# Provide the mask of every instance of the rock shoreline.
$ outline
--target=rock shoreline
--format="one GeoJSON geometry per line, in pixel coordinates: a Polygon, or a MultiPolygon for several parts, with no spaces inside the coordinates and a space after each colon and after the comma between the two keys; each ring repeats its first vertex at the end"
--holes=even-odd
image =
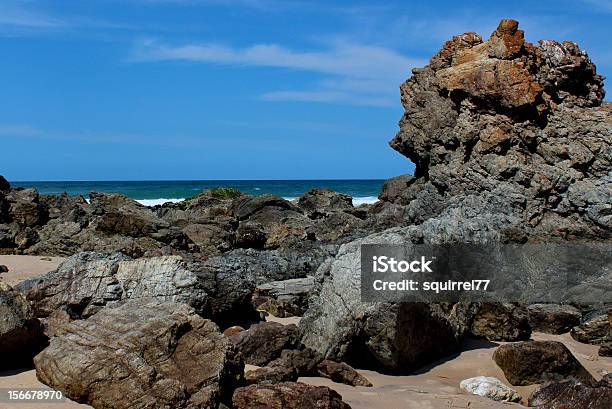
{"type": "MultiPolygon", "coordinates": [[[[503,303],[363,303],[360,298],[360,244],[524,243],[586,240],[612,244],[612,105],[604,101],[603,80],[588,55],[572,42],[541,41],[538,45],[527,43],[515,20],[503,20],[487,41],[474,32],[456,36],[400,87],[405,113],[390,146],[415,163],[416,173],[387,180],[377,203],[353,207],[351,197],[325,189],[313,189],[293,202],[269,195],[254,197],[230,190],[208,191],[186,201],[149,208],[118,194],[91,193],[89,202],[82,197],[40,196],[34,189],[14,189],[0,176],[0,254],[71,256],[54,271],[12,287],[0,283],[0,307],[4,312],[0,327],[0,351],[34,364],[39,380],[66,393],[71,399],[100,408],[123,407],[152,408],[350,408],[335,390],[296,382],[299,377],[318,376],[365,389],[373,383],[352,368],[373,369],[389,374],[407,374],[460,353],[467,338],[510,343],[498,347],[493,358],[512,386],[538,384],[539,389],[522,403],[544,409],[567,407],[609,408],[612,404],[611,377],[589,373],[563,344],[529,341],[533,329],[557,334],[569,332],[576,341],[600,346],[601,359],[609,359],[612,342],[612,305],[526,305],[503,303]],[[298,326],[261,322],[268,313],[285,317],[303,316],[298,326]],[[15,336],[28,341],[22,350],[16,350],[15,336]],[[261,367],[244,374],[244,363],[261,367]]],[[[496,378],[479,379],[475,373],[463,389],[495,398],[518,401],[517,393],[496,378]]]]}

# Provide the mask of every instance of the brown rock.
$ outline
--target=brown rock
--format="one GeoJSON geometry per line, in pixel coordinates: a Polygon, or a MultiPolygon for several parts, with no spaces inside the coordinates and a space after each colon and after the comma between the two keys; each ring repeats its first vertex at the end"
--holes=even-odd
{"type": "Polygon", "coordinates": [[[239,326],[233,326],[224,330],[223,333],[225,336],[229,337],[245,330],[243,327],[239,326]]]}
{"type": "Polygon", "coordinates": [[[536,331],[553,334],[560,334],[568,332],[573,327],[579,325],[582,315],[579,310],[574,307],[568,305],[550,304],[533,304],[528,307],[529,313],[529,323],[532,329],[536,331]]]}
{"type": "Polygon", "coordinates": [[[504,304],[500,303],[483,303],[478,309],[472,322],[470,330],[473,335],[477,337],[482,337],[492,341],[516,341],[529,339],[531,334],[531,329],[528,322],[528,311],[524,306],[508,303],[504,304]]]}
{"type": "Polygon", "coordinates": [[[46,337],[44,337],[42,327],[39,321],[34,317],[29,304],[23,296],[8,285],[0,281],[0,357],[0,370],[12,369],[22,366],[28,366],[32,364],[32,359],[45,345],[46,337]]]}
{"type": "Polygon", "coordinates": [[[274,322],[264,322],[253,325],[247,330],[233,335],[229,338],[236,346],[238,350],[242,353],[245,363],[253,365],[262,366],[279,357],[281,353],[284,349],[290,349],[296,346],[298,333],[296,325],[284,325],[274,322]]]}
{"type": "Polygon", "coordinates": [[[340,363],[328,360],[325,360],[319,363],[317,367],[319,375],[330,379],[335,382],[355,386],[371,387],[372,386],[371,382],[346,363],[340,363]]]}
{"type": "Polygon", "coordinates": [[[605,379],[592,386],[572,379],[559,382],[553,382],[546,384],[534,392],[528,401],[529,407],[544,409],[609,409],[612,405],[612,384],[605,379]]]}
{"type": "Polygon", "coordinates": [[[35,357],[35,364],[38,378],[44,383],[56,389],[64,391],[69,398],[99,408],[158,408],[162,407],[183,408],[203,407],[214,408],[221,401],[228,402],[232,392],[242,379],[243,365],[237,353],[228,339],[221,334],[214,323],[201,318],[188,306],[174,303],[152,304],[132,301],[117,308],[106,308],[88,319],[70,323],[52,340],[48,348],[35,357]]]}
{"type": "Polygon", "coordinates": [[[261,384],[275,384],[285,382],[292,382],[297,381],[298,376],[294,368],[282,366],[268,366],[249,371],[248,370],[245,374],[246,385],[261,384]]]}
{"type": "Polygon", "coordinates": [[[595,380],[589,373],[562,343],[554,341],[527,341],[502,345],[495,351],[493,358],[497,364],[503,371],[509,382],[513,385],[527,385],[554,380],[560,380],[570,377],[576,378],[589,385],[594,384],[595,380]]]}
{"type": "Polygon", "coordinates": [[[287,382],[275,385],[254,385],[242,388],[238,388],[235,392],[232,400],[235,409],[350,409],[349,405],[342,401],[342,397],[336,392],[326,387],[317,387],[304,384],[287,382]]]}

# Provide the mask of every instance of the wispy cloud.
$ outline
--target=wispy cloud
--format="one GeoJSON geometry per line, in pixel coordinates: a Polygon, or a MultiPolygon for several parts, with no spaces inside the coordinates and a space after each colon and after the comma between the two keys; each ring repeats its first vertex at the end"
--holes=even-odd
{"type": "Polygon", "coordinates": [[[224,64],[236,66],[255,66],[314,72],[326,75],[319,83],[317,89],[303,90],[274,90],[261,96],[266,100],[272,100],[353,103],[363,105],[387,105],[395,102],[392,98],[401,82],[409,73],[412,67],[423,64],[421,60],[407,57],[391,49],[382,47],[336,42],[324,49],[313,51],[298,51],[275,44],[258,44],[244,48],[236,48],[210,43],[173,46],[150,40],[139,44],[130,58],[130,62],[189,61],[214,64],[224,64]]]}
{"type": "Polygon", "coordinates": [[[0,26],[35,28],[55,28],[64,26],[65,22],[62,20],[31,9],[23,2],[0,0],[0,26]]]}

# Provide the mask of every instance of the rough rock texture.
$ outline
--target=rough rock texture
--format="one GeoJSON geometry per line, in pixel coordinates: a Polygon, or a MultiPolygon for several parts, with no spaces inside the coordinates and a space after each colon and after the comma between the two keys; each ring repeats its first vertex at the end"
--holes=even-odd
{"type": "Polygon", "coordinates": [[[516,341],[529,339],[531,334],[531,328],[528,321],[528,310],[523,306],[515,304],[487,303],[483,303],[477,307],[477,310],[473,318],[470,329],[471,334],[477,337],[482,337],[492,341],[516,341]]]}
{"type": "Polygon", "coordinates": [[[533,393],[529,399],[528,406],[542,409],[609,409],[612,405],[612,383],[609,378],[605,378],[596,385],[590,385],[572,379],[558,382],[552,382],[544,385],[533,393]]]}
{"type": "Polygon", "coordinates": [[[564,379],[570,377],[576,378],[587,384],[594,384],[595,380],[563,344],[555,341],[527,341],[502,345],[495,351],[493,358],[497,364],[503,371],[505,376],[512,385],[528,385],[547,381],[564,379]]]}
{"type": "Polygon", "coordinates": [[[299,198],[297,204],[309,217],[314,219],[327,216],[336,211],[341,211],[353,209],[352,199],[350,196],[327,189],[312,189],[299,198]]]}
{"type": "Polygon", "coordinates": [[[42,327],[39,321],[35,318],[29,305],[25,298],[19,293],[6,284],[0,281],[0,357],[0,369],[4,370],[18,367],[31,365],[33,357],[45,346],[46,340],[43,334],[42,327]]]}
{"type": "Polygon", "coordinates": [[[473,208],[474,214],[486,212],[509,215],[501,237],[514,241],[522,234],[567,238],[609,238],[612,230],[612,176],[610,172],[612,156],[612,107],[603,101],[603,81],[585,52],[572,42],[541,41],[538,45],[526,43],[516,21],[502,20],[497,29],[485,43],[477,33],[467,33],[454,37],[434,56],[426,67],[413,70],[413,76],[400,87],[405,113],[400,122],[400,130],[389,145],[416,163],[415,178],[392,182],[408,187],[388,189],[382,200],[408,203],[406,215],[410,222],[420,222],[438,215],[450,208],[459,208],[467,201],[480,198],[483,209],[473,208]],[[398,195],[389,194],[397,189],[398,195]]]}
{"type": "Polygon", "coordinates": [[[307,376],[318,376],[317,365],[324,359],[323,355],[309,348],[302,348],[304,349],[286,350],[282,350],[280,357],[272,361],[267,365],[271,367],[279,366],[293,369],[300,377],[307,376]]]}
{"type": "Polygon", "coordinates": [[[342,397],[336,392],[326,387],[321,386],[317,387],[304,384],[288,382],[274,385],[254,385],[236,389],[232,400],[234,409],[350,409],[349,405],[342,401],[342,397]]]}
{"type": "Polygon", "coordinates": [[[266,311],[277,317],[281,317],[302,316],[308,307],[308,299],[315,286],[314,277],[310,277],[271,282],[260,285],[254,290],[252,301],[254,306],[258,309],[266,311]]]}
{"type": "Polygon", "coordinates": [[[250,294],[256,283],[243,275],[210,269],[200,263],[188,263],[178,256],[168,256],[138,259],[134,260],[120,253],[79,253],[62,263],[56,271],[50,273],[34,283],[27,296],[37,317],[47,319],[48,323],[53,324],[54,319],[66,320],[87,318],[106,306],[113,305],[132,299],[179,302],[190,305],[202,316],[213,319],[220,325],[241,320],[255,319],[255,312],[250,303],[250,294]]]}
{"type": "Polygon", "coordinates": [[[371,387],[372,385],[370,381],[346,363],[327,360],[324,360],[317,365],[318,374],[323,377],[328,378],[335,382],[355,386],[371,387]]]}
{"type": "Polygon", "coordinates": [[[609,319],[609,311],[594,311],[584,316],[581,324],[573,328],[570,333],[574,339],[580,342],[596,345],[600,345],[612,340],[611,334],[612,328],[611,322],[609,319]]]}
{"type": "Polygon", "coordinates": [[[245,380],[247,385],[260,384],[268,384],[270,385],[285,382],[292,382],[297,381],[298,376],[294,368],[283,366],[268,366],[245,372],[245,380]]]}
{"type": "Polygon", "coordinates": [[[297,346],[297,327],[294,325],[284,325],[274,322],[265,322],[252,325],[248,330],[236,333],[229,338],[231,341],[241,353],[246,363],[253,365],[262,366],[279,357],[284,349],[290,349],[297,346]]]}
{"type": "Polygon", "coordinates": [[[466,313],[459,305],[452,306],[421,303],[406,304],[362,303],[360,296],[360,245],[366,243],[382,243],[393,244],[410,242],[412,235],[416,234],[415,229],[396,229],[364,238],[342,246],[334,260],[322,266],[324,279],[319,294],[300,323],[303,344],[332,360],[379,368],[392,372],[410,370],[456,351],[469,325],[466,313]]]}
{"type": "Polygon", "coordinates": [[[581,320],[582,314],[578,309],[570,305],[548,304],[533,304],[528,306],[529,314],[529,323],[533,331],[535,331],[553,334],[560,334],[568,332],[575,326],[579,325],[581,320]]]}
{"type": "Polygon", "coordinates": [[[480,376],[477,377],[466,379],[460,382],[460,388],[468,393],[489,398],[496,401],[520,402],[521,396],[514,390],[505,385],[498,379],[493,377],[480,376]]]}
{"type": "Polygon", "coordinates": [[[60,335],[52,339],[48,348],[35,357],[35,364],[38,378],[45,384],[65,392],[71,399],[92,405],[97,408],[216,408],[220,401],[228,401],[233,390],[242,379],[243,364],[229,340],[221,334],[215,324],[200,317],[188,306],[174,303],[148,304],[141,301],[132,301],[116,308],[106,308],[88,319],[73,322],[63,327],[60,335]]]}

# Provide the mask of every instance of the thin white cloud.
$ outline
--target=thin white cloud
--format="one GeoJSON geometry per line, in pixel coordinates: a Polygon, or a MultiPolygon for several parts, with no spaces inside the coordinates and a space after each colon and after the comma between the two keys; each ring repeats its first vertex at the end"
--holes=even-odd
{"type": "Polygon", "coordinates": [[[254,66],[279,68],[320,73],[326,75],[315,90],[274,90],[262,96],[264,100],[277,101],[282,100],[299,101],[348,103],[364,105],[390,105],[396,102],[397,87],[410,73],[411,68],[422,65],[424,61],[407,57],[393,50],[383,47],[337,42],[325,49],[313,51],[297,51],[275,44],[258,44],[243,48],[234,48],[213,43],[172,46],[149,40],[140,44],[129,59],[133,62],[175,61],[190,61],[214,64],[224,64],[238,66],[254,66]]]}
{"type": "Polygon", "coordinates": [[[55,28],[64,26],[65,22],[59,19],[27,8],[22,4],[11,1],[0,1],[0,26],[20,27],[31,28],[55,28]]]}

